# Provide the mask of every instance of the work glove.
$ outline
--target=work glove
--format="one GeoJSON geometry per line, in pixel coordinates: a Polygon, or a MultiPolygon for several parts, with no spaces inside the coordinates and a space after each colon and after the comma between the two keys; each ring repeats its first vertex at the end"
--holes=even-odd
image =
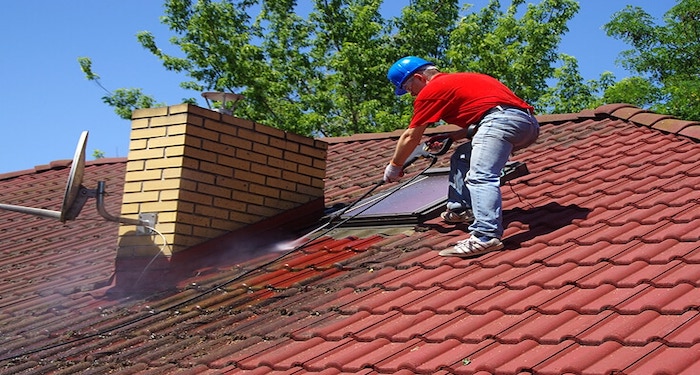
{"type": "Polygon", "coordinates": [[[390,163],[386,166],[384,174],[384,181],[387,182],[395,182],[399,180],[403,175],[403,168],[400,166],[395,166],[394,164],[390,163]]]}

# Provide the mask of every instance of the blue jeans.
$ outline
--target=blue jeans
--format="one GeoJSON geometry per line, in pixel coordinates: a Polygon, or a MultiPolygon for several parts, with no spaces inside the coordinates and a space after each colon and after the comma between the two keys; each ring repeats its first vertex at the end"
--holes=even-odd
{"type": "Polygon", "coordinates": [[[535,117],[515,109],[507,109],[487,115],[481,120],[479,128],[472,141],[460,145],[451,157],[447,209],[458,213],[471,208],[475,219],[469,227],[470,234],[481,241],[487,241],[492,238],[501,238],[503,234],[502,213],[502,202],[500,186],[501,172],[512,152],[530,145],[535,142],[539,134],[539,125],[535,117]]]}

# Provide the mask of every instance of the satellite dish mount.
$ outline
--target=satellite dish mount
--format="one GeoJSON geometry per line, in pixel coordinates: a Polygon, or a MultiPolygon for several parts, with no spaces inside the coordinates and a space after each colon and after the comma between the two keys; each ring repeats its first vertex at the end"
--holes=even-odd
{"type": "Polygon", "coordinates": [[[51,210],[4,204],[0,204],[1,209],[24,213],[47,218],[57,219],[63,222],[70,220],[75,220],[81,211],[88,198],[96,198],[96,208],[99,214],[108,221],[118,222],[124,224],[139,226],[137,232],[145,234],[151,232],[146,228],[151,228],[155,225],[156,215],[152,213],[146,214],[139,214],[139,219],[133,219],[113,216],[106,212],[104,205],[105,187],[105,181],[99,181],[96,189],[88,189],[82,185],[85,166],[85,154],[88,135],[88,131],[83,131],[79,139],[74,155],[60,211],[51,210]]]}

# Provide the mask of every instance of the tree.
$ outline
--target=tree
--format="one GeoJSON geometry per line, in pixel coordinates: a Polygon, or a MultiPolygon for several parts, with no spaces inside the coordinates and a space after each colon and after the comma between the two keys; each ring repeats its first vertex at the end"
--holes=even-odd
{"type": "Polygon", "coordinates": [[[629,6],[614,15],[604,27],[608,35],[623,40],[634,48],[622,52],[620,59],[623,67],[639,75],[619,82],[608,90],[605,95],[612,98],[618,97],[625,93],[628,102],[641,106],[649,106],[656,112],[674,115],[687,120],[700,120],[700,74],[698,74],[697,63],[700,59],[700,0],[679,0],[664,16],[665,25],[655,25],[652,17],[641,8],[629,6]]]}
{"type": "Polygon", "coordinates": [[[539,103],[540,98],[546,91],[548,79],[553,77],[554,69],[553,65],[558,59],[557,48],[561,40],[561,35],[568,30],[566,24],[575,15],[579,8],[578,2],[573,0],[545,0],[538,4],[529,4],[521,18],[515,18],[525,0],[514,0],[504,13],[498,1],[491,1],[489,5],[477,13],[472,13],[461,19],[451,36],[451,46],[447,54],[450,64],[458,70],[482,72],[496,77],[512,89],[517,94],[540,109],[545,107],[539,103]]]}
{"type": "Polygon", "coordinates": [[[118,89],[112,92],[107,89],[101,84],[99,75],[93,72],[91,59],[87,57],[79,57],[78,61],[83,72],[88,80],[92,80],[102,89],[108,94],[102,97],[103,102],[115,108],[115,113],[120,117],[124,119],[130,119],[132,114],[133,110],[140,108],[149,108],[156,105],[154,98],[145,94],[139,89],[118,89]]]}
{"type": "MultiPolygon", "coordinates": [[[[293,0],[166,0],[163,21],[175,35],[169,41],[180,49],[181,56],[168,55],[159,48],[153,35],[147,32],[138,33],[137,37],[142,46],[159,58],[166,69],[184,73],[191,79],[180,86],[197,91],[221,91],[241,93],[246,98],[237,105],[235,115],[301,134],[319,136],[333,136],[376,131],[387,131],[404,127],[410,115],[411,98],[395,96],[386,79],[386,70],[398,57],[409,54],[423,56],[433,61],[445,70],[467,70],[483,72],[497,77],[538,108],[545,108],[537,100],[547,92],[547,80],[554,78],[553,64],[559,59],[556,50],[567,23],[579,9],[576,0],[543,0],[538,4],[525,4],[525,0],[514,0],[504,11],[498,0],[493,0],[478,13],[468,13],[469,5],[460,8],[458,0],[412,0],[399,16],[386,19],[379,12],[383,0],[313,0],[313,9],[304,17],[297,13],[297,2],[293,0]]],[[[129,111],[148,102],[139,102],[141,91],[125,91],[110,95],[107,104],[129,111]]]]}

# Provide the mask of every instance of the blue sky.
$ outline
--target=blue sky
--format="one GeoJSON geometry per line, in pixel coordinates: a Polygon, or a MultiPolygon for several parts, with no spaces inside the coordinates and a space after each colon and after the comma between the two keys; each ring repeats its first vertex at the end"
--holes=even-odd
{"type": "MultiPolygon", "coordinates": [[[[140,88],[147,94],[168,105],[178,104],[186,97],[199,97],[198,93],[181,89],[178,84],[187,78],[165,70],[158,59],[140,46],[135,37],[137,32],[145,30],[152,32],[161,47],[169,52],[168,38],[172,35],[160,21],[163,11],[162,0],[41,0],[37,1],[13,1],[4,3],[0,28],[2,32],[0,66],[2,99],[0,103],[0,173],[23,170],[63,159],[71,159],[81,131],[88,130],[87,159],[92,160],[92,150],[99,149],[108,157],[126,157],[128,152],[130,123],[114,114],[113,109],[100,101],[104,93],[94,82],[86,80],[76,60],[85,55],[92,59],[94,72],[101,76],[101,82],[107,89],[140,88]]],[[[612,14],[628,4],[642,7],[660,22],[662,15],[676,2],[665,0],[581,0],[581,10],[569,24],[569,33],[565,35],[559,51],[577,57],[583,77],[587,79],[597,78],[603,71],[612,71],[619,79],[630,75],[614,63],[620,52],[629,46],[606,36],[602,28],[612,14]]],[[[384,9],[393,14],[398,13],[409,0],[384,0],[384,9]]],[[[472,0],[475,9],[482,9],[487,0],[472,0]]],[[[201,98],[199,105],[206,107],[206,102],[201,98]]],[[[311,0],[299,0],[300,4],[311,0]]]]}

